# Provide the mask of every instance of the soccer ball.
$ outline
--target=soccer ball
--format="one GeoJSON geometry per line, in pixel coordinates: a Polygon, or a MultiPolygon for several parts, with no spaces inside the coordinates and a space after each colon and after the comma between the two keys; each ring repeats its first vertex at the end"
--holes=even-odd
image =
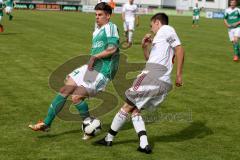
{"type": "Polygon", "coordinates": [[[98,119],[93,117],[89,117],[85,119],[84,120],[82,124],[82,129],[85,134],[91,136],[93,136],[100,132],[101,128],[101,121],[98,119]]]}

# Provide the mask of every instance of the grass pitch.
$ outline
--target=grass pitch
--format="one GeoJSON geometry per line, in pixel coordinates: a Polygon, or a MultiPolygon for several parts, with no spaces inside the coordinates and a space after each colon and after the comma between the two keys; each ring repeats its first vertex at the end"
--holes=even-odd
{"type": "MultiPolygon", "coordinates": [[[[107,92],[113,96],[107,99],[108,105],[115,104],[110,111],[99,117],[103,123],[103,130],[99,136],[87,142],[81,140],[80,122],[76,120],[64,120],[64,118],[56,118],[49,133],[36,133],[26,128],[30,122],[35,122],[46,115],[48,107],[55,94],[54,90],[49,87],[49,77],[58,67],[75,57],[89,53],[91,45],[91,36],[94,24],[94,15],[74,12],[60,12],[14,11],[14,21],[8,21],[4,15],[3,24],[6,32],[0,34],[0,128],[1,132],[0,141],[0,159],[9,160],[24,159],[37,159],[41,160],[54,159],[82,160],[93,159],[115,160],[130,159],[136,160],[145,159],[178,160],[238,160],[240,156],[239,120],[240,92],[240,63],[232,62],[232,47],[228,39],[227,32],[222,20],[216,20],[201,18],[200,28],[191,28],[191,17],[170,17],[170,24],[175,27],[186,51],[184,74],[184,86],[180,88],[174,88],[160,108],[153,112],[142,112],[149,122],[146,126],[150,143],[153,147],[153,154],[147,155],[136,152],[138,145],[138,138],[129,121],[116,138],[112,148],[101,147],[92,145],[93,142],[103,137],[108,129],[113,117],[123,102],[116,89],[116,84],[127,87],[126,82],[115,79],[115,84],[108,85],[107,92]]],[[[145,33],[149,31],[149,16],[142,16],[139,26],[134,34],[134,45],[130,49],[122,50],[121,54],[127,56],[129,63],[144,63],[143,56],[140,46],[140,42],[145,33]]],[[[113,20],[119,27],[122,39],[122,26],[119,15],[114,15],[113,20]]],[[[91,108],[96,108],[101,100],[95,99],[90,102],[91,108]]],[[[132,79],[137,74],[133,72],[127,75],[132,79]]],[[[73,107],[70,107],[71,112],[76,113],[73,107]]],[[[126,67],[125,62],[120,68],[126,67]]]]}

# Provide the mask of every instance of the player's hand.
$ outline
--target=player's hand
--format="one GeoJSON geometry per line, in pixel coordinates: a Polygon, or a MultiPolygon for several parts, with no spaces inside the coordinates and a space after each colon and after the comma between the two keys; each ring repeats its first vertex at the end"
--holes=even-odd
{"type": "Polygon", "coordinates": [[[228,29],[229,28],[232,28],[234,26],[232,25],[227,24],[228,29]]]}
{"type": "Polygon", "coordinates": [[[182,76],[178,76],[177,75],[175,84],[177,87],[181,87],[183,84],[182,80],[182,76]]]}
{"type": "Polygon", "coordinates": [[[152,44],[152,41],[151,34],[147,33],[149,34],[146,34],[142,40],[142,48],[146,48],[151,42],[152,44]]]}
{"type": "Polygon", "coordinates": [[[91,71],[93,70],[94,62],[96,61],[97,57],[93,56],[91,56],[88,63],[88,70],[91,71]]]}

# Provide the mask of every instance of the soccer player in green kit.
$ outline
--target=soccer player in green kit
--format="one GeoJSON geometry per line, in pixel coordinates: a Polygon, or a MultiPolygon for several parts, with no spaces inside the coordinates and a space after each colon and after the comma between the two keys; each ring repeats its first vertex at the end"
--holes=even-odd
{"type": "Polygon", "coordinates": [[[192,27],[196,27],[194,26],[198,27],[199,23],[200,13],[200,8],[198,7],[198,3],[196,3],[196,5],[193,9],[193,16],[192,27]]]}
{"type": "MultiPolygon", "coordinates": [[[[91,53],[91,57],[89,60],[88,64],[82,66],[76,69],[68,75],[65,85],[61,88],[59,93],[55,97],[50,105],[47,116],[43,121],[41,121],[34,125],[29,125],[30,128],[35,131],[47,131],[50,127],[52,122],[57,114],[63,107],[67,99],[70,94],[72,95],[72,101],[78,110],[82,119],[84,119],[90,116],[88,110],[88,104],[83,100],[87,97],[91,97],[95,96],[99,92],[104,90],[109,81],[113,79],[117,71],[119,62],[119,37],[118,30],[116,25],[110,22],[110,18],[112,13],[112,9],[106,2],[101,2],[95,6],[97,27],[94,32],[93,35],[91,53]]],[[[84,140],[91,138],[87,135],[83,135],[84,140]]]]}
{"type": "Polygon", "coordinates": [[[13,18],[12,13],[11,15],[14,6],[15,4],[14,0],[8,0],[5,2],[6,8],[5,9],[5,13],[9,16],[9,20],[12,20],[13,18]]]}
{"type": "Polygon", "coordinates": [[[233,43],[233,47],[234,53],[233,61],[238,61],[240,56],[239,46],[240,28],[240,10],[237,6],[237,0],[231,0],[230,3],[230,7],[225,10],[224,21],[225,26],[228,28],[228,32],[230,41],[233,43]]]}
{"type": "Polygon", "coordinates": [[[3,1],[1,0],[0,1],[0,32],[3,32],[4,31],[3,24],[2,26],[1,22],[3,15],[3,7],[4,9],[3,5],[3,1]]]}

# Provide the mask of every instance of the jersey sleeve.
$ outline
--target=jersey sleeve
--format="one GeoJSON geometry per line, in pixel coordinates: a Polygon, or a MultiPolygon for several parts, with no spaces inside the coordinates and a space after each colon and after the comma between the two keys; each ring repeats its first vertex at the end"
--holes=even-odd
{"type": "Polygon", "coordinates": [[[138,8],[136,4],[135,7],[134,13],[137,14],[138,10],[138,8]]]}
{"type": "Polygon", "coordinates": [[[170,46],[174,48],[180,45],[181,45],[180,39],[179,38],[176,32],[172,27],[171,29],[169,29],[165,30],[166,39],[167,43],[169,43],[170,46]]]}
{"type": "Polygon", "coordinates": [[[126,12],[126,4],[124,4],[122,10],[123,13],[126,12]]]}
{"type": "Polygon", "coordinates": [[[114,24],[108,24],[105,29],[107,37],[107,41],[108,45],[111,44],[117,46],[119,46],[119,38],[118,29],[116,25],[114,24]]]}
{"type": "Polygon", "coordinates": [[[167,42],[174,48],[180,45],[181,45],[180,39],[179,38],[177,34],[175,33],[173,34],[172,34],[167,38],[167,42]]]}

